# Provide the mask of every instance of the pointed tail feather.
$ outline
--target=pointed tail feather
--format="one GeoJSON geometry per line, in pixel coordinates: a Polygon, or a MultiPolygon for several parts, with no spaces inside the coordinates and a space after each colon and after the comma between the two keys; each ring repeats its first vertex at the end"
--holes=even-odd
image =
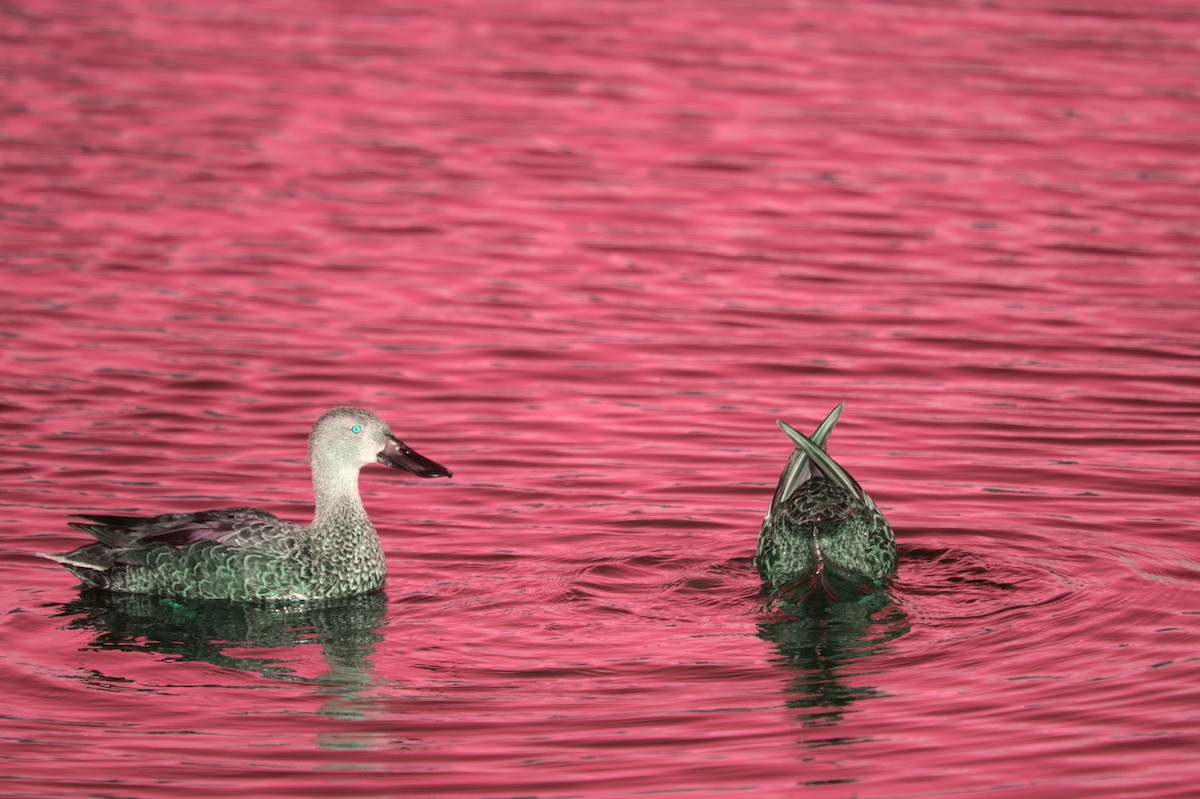
{"type": "Polygon", "coordinates": [[[61,554],[47,553],[36,553],[41,557],[60,563],[73,571],[80,569],[99,572],[107,571],[117,560],[116,553],[103,545],[91,544],[66,553],[61,554]]]}

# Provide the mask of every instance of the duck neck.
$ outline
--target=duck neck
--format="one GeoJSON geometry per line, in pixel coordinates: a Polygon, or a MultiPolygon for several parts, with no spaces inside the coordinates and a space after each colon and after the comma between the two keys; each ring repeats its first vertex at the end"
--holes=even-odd
{"type": "Polygon", "coordinates": [[[318,531],[334,526],[342,528],[367,520],[367,515],[358,491],[358,469],[345,467],[321,468],[322,464],[314,464],[313,479],[315,504],[314,517],[310,528],[318,531]]]}
{"type": "Polygon", "coordinates": [[[358,468],[314,468],[315,513],[308,531],[308,544],[317,564],[313,569],[314,591],[316,595],[337,595],[377,589],[383,584],[386,573],[386,562],[380,539],[369,519],[358,492],[358,468]]]}

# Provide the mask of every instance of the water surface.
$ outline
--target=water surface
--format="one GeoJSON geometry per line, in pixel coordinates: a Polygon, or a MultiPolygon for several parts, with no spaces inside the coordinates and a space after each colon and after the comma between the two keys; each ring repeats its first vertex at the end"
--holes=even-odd
{"type": "Polygon", "coordinates": [[[0,138],[1,500],[6,514],[0,553],[0,797],[276,796],[601,797],[617,796],[928,797],[1190,796],[1200,772],[1200,554],[1197,543],[1198,288],[1196,203],[1200,17],[1189,3],[1035,0],[998,4],[545,2],[15,2],[2,15],[4,126],[0,138]],[[37,553],[78,546],[67,513],[146,513],[251,504],[305,522],[312,509],[304,437],[321,410],[344,403],[374,408],[416,449],[455,470],[449,482],[367,468],[361,487],[390,559],[388,592],[339,604],[268,608],[92,596],[37,553]],[[810,430],[839,401],[847,406],[830,448],[887,512],[901,544],[901,570],[889,593],[787,616],[765,611],[749,556],[789,445],[774,419],[810,430]]]}

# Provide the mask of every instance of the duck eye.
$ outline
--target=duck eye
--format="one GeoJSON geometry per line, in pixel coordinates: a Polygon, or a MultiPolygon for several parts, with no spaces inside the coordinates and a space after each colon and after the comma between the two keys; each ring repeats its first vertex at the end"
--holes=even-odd
{"type": "Polygon", "coordinates": [[[362,426],[356,424],[351,427],[352,432],[356,434],[360,433],[362,430],[362,426]]]}

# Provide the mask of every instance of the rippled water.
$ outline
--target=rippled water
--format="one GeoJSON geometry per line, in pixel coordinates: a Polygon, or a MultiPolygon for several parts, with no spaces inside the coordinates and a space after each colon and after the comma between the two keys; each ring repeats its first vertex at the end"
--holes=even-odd
{"type": "Polygon", "coordinates": [[[1200,545],[1197,538],[1198,260],[1200,17],[1191,3],[1031,0],[1000,4],[621,2],[14,2],[2,9],[0,212],[2,380],[0,600],[0,796],[439,796],[1190,796],[1200,774],[1200,545]],[[353,402],[379,411],[408,443],[456,472],[449,482],[367,468],[361,486],[390,558],[388,593],[340,604],[266,608],[82,595],[66,571],[33,555],[82,543],[64,522],[69,512],[159,512],[251,503],[303,522],[312,508],[303,446],[309,425],[324,408],[353,402]],[[847,406],[830,448],[885,509],[901,543],[901,570],[890,593],[788,615],[764,611],[749,556],[789,445],[774,419],[809,430],[840,400],[847,406]]]}

